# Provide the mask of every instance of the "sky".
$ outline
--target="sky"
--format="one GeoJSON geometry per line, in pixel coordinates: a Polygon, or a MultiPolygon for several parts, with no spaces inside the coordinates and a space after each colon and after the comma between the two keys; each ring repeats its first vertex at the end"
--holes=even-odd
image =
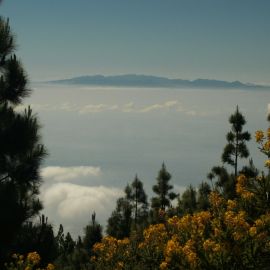
{"type": "Polygon", "coordinates": [[[206,0],[202,1],[196,0],[88,0],[49,0],[45,1],[27,0],[4,0],[0,8],[0,15],[9,18],[13,30],[17,37],[18,50],[17,54],[21,58],[32,81],[38,81],[67,78],[82,75],[102,74],[107,75],[132,73],[165,76],[170,78],[195,79],[199,78],[216,79],[232,81],[237,80],[262,84],[270,84],[270,52],[269,17],[270,0],[206,0]]]}

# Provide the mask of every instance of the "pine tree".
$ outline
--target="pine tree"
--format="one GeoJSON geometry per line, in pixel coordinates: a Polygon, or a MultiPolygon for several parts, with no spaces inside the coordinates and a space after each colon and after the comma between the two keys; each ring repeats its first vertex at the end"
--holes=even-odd
{"type": "Polygon", "coordinates": [[[107,234],[114,237],[118,239],[122,239],[126,237],[129,237],[131,231],[132,219],[132,206],[130,202],[127,198],[123,197],[117,200],[116,204],[116,208],[112,213],[109,219],[108,218],[107,229],[107,234]]]}
{"type": "Polygon", "coordinates": [[[209,209],[210,205],[208,197],[211,192],[211,188],[208,183],[204,182],[202,182],[199,186],[198,192],[197,207],[198,210],[204,211],[208,209],[209,209]]]}
{"type": "Polygon", "coordinates": [[[197,208],[197,193],[195,189],[191,184],[184,192],[181,197],[181,200],[178,201],[178,208],[180,213],[183,214],[191,214],[195,212],[197,208]]]}
{"type": "Polygon", "coordinates": [[[10,29],[9,22],[0,17],[0,120],[0,214],[1,218],[0,227],[0,239],[1,245],[0,256],[3,257],[3,255],[20,229],[23,223],[36,216],[42,208],[42,205],[38,198],[40,182],[39,168],[42,161],[46,154],[44,147],[40,142],[40,126],[35,115],[29,107],[22,112],[15,111],[16,106],[21,105],[24,98],[28,96],[31,92],[28,87],[26,74],[20,62],[14,53],[15,46],[14,37],[10,29]]]}
{"type": "Polygon", "coordinates": [[[222,156],[222,161],[234,167],[234,175],[235,179],[236,179],[238,172],[238,164],[239,158],[246,158],[249,156],[249,152],[247,147],[246,145],[246,141],[249,141],[251,137],[249,132],[245,131],[244,133],[243,131],[243,127],[246,123],[245,117],[239,112],[238,105],[235,112],[235,113],[230,116],[229,121],[231,123],[232,127],[231,126],[231,131],[227,133],[227,140],[228,144],[225,147],[222,156]]]}
{"type": "Polygon", "coordinates": [[[95,211],[92,215],[92,217],[91,224],[87,225],[84,229],[83,246],[88,252],[89,255],[93,254],[92,253],[92,248],[94,244],[101,241],[102,237],[102,228],[100,224],[96,222],[96,216],[95,211]]]}
{"type": "MultiPolygon", "coordinates": [[[[221,192],[225,198],[230,199],[236,197],[235,188],[235,184],[238,173],[238,164],[240,158],[246,158],[249,156],[249,152],[246,143],[251,137],[249,132],[243,131],[243,127],[246,122],[245,118],[239,110],[238,105],[234,114],[229,117],[229,121],[231,124],[231,131],[228,132],[226,137],[228,144],[224,147],[223,153],[221,157],[223,162],[233,166],[234,170],[233,174],[229,173],[226,167],[222,166],[216,166],[212,168],[211,172],[207,176],[211,181],[211,183],[214,178],[218,178],[214,187],[212,182],[212,188],[215,188],[221,192]]],[[[254,168],[249,167],[244,167],[241,171],[246,173],[251,172],[254,168]]]]}
{"type": "Polygon", "coordinates": [[[221,166],[215,166],[210,170],[212,171],[208,174],[207,178],[212,181],[215,178],[217,178],[214,187],[212,182],[212,188],[218,190],[226,199],[230,199],[234,197],[235,195],[235,185],[234,176],[229,173],[225,167],[221,166]]]}
{"type": "Polygon", "coordinates": [[[177,194],[169,191],[173,189],[173,186],[169,184],[170,178],[171,180],[171,175],[167,170],[165,165],[163,162],[161,170],[159,172],[157,179],[157,184],[153,186],[153,190],[156,195],[157,193],[157,197],[153,197],[152,200],[152,208],[158,209],[165,210],[166,207],[170,207],[171,205],[171,201],[175,199],[177,196],[177,194]]]}
{"type": "Polygon", "coordinates": [[[132,206],[134,214],[134,222],[136,229],[139,222],[140,224],[141,219],[145,219],[147,216],[147,209],[148,205],[147,200],[147,196],[145,192],[143,187],[143,183],[138,179],[137,175],[136,175],[134,180],[131,185],[127,185],[125,189],[126,199],[129,200],[132,206]]]}

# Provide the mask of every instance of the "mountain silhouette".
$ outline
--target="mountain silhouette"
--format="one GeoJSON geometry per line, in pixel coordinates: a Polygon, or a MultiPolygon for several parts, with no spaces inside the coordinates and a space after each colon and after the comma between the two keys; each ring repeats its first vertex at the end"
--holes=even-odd
{"type": "Polygon", "coordinates": [[[81,85],[104,86],[129,87],[156,87],[179,88],[234,88],[232,89],[239,88],[252,89],[256,88],[265,89],[269,89],[269,86],[265,86],[247,83],[243,83],[239,81],[228,82],[228,81],[205,79],[188,80],[178,79],[171,79],[163,77],[144,75],[127,74],[125,75],[105,76],[103,75],[81,76],[68,79],[49,81],[48,83],[64,84],[73,85],[81,85]]]}

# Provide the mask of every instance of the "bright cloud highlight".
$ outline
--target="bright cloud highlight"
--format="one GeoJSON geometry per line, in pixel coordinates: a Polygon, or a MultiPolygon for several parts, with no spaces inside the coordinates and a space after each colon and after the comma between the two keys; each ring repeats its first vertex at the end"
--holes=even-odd
{"type": "Polygon", "coordinates": [[[74,180],[89,177],[95,176],[96,177],[100,175],[101,171],[100,167],[84,166],[63,167],[57,166],[50,166],[42,169],[41,174],[41,175],[44,179],[51,180],[59,182],[74,180]]]}

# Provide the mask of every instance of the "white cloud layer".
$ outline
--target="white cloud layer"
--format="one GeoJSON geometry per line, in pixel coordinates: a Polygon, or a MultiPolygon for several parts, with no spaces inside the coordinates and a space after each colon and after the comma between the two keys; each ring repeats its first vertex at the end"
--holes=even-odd
{"type": "Polygon", "coordinates": [[[44,183],[41,188],[41,197],[44,207],[44,213],[54,225],[56,231],[60,223],[64,225],[65,232],[69,231],[75,238],[78,234],[83,235],[83,228],[90,222],[91,214],[95,211],[97,214],[97,221],[104,225],[106,221],[115,207],[116,200],[123,195],[123,191],[117,188],[109,187],[98,184],[90,186],[91,181],[93,178],[97,178],[96,180],[100,181],[102,174],[100,167],[88,166],[73,166],[69,167],[57,166],[49,166],[42,169],[41,173],[44,183]]]}
{"type": "Polygon", "coordinates": [[[121,190],[116,188],[101,186],[83,186],[70,183],[56,183],[41,189],[41,198],[43,202],[45,214],[49,216],[51,222],[55,225],[56,230],[60,224],[64,225],[65,232],[69,231],[75,238],[78,234],[82,235],[83,229],[90,221],[91,214],[95,211],[97,214],[97,219],[101,224],[105,224],[107,219],[115,207],[116,200],[123,195],[121,190]]]}
{"type": "Polygon", "coordinates": [[[96,211],[98,214],[103,216],[105,213],[107,218],[114,205],[112,202],[116,200],[121,194],[122,196],[122,191],[116,188],[107,187],[103,186],[93,186],[95,187],[82,186],[70,183],[56,183],[47,188],[42,192],[42,196],[45,208],[45,209],[56,212],[54,214],[58,216],[63,219],[67,219],[71,220],[73,219],[82,218],[89,215],[92,211],[96,211]]]}
{"type": "Polygon", "coordinates": [[[100,167],[84,166],[63,167],[57,166],[50,166],[42,169],[41,174],[41,175],[44,179],[56,181],[67,181],[79,179],[89,177],[95,176],[96,177],[100,175],[101,171],[100,167]]]}

